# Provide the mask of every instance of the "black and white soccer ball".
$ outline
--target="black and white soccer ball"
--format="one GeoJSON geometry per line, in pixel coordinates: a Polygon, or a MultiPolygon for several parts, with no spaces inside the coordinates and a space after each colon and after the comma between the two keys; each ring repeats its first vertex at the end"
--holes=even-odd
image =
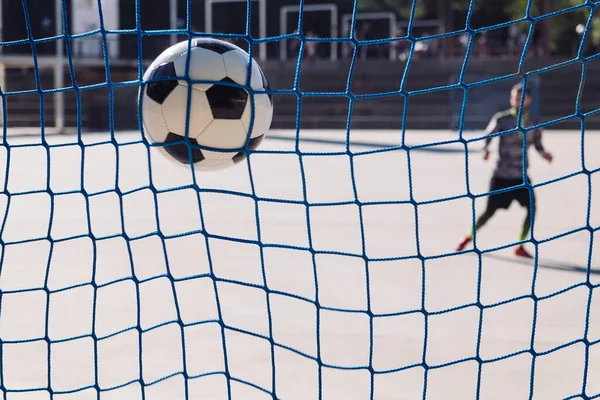
{"type": "Polygon", "coordinates": [[[201,170],[216,170],[230,167],[246,159],[248,150],[256,150],[264,138],[271,125],[273,110],[272,95],[264,92],[270,88],[262,70],[246,51],[230,43],[218,39],[198,38],[173,45],[160,54],[146,70],[143,79],[147,84],[140,89],[141,117],[146,137],[170,158],[178,163],[192,165],[201,170]],[[251,68],[250,82],[246,79],[251,68]],[[250,118],[254,108],[254,119],[250,118]],[[189,101],[189,123],[188,118],[188,97],[189,101]]]}

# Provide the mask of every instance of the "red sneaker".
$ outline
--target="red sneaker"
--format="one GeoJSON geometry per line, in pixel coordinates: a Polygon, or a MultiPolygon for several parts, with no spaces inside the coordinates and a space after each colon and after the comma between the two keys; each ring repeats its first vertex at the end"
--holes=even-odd
{"type": "Polygon", "coordinates": [[[472,238],[467,236],[458,244],[458,245],[456,249],[457,252],[462,251],[472,240],[472,238]]]}
{"type": "Polygon", "coordinates": [[[532,259],[534,257],[523,247],[525,246],[521,245],[515,249],[515,255],[521,257],[532,259]]]}

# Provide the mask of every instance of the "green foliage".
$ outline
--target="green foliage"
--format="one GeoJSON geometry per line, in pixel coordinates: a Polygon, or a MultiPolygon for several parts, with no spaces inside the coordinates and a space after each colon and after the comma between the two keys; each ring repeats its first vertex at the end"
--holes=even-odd
{"type": "Polygon", "coordinates": [[[595,45],[600,45],[600,17],[595,17],[592,22],[592,26],[590,28],[591,32],[590,30],[589,34],[591,42],[595,45]]]}
{"type": "MultiPolygon", "coordinates": [[[[362,11],[394,11],[400,16],[406,19],[410,18],[412,13],[412,17],[416,19],[423,17],[426,14],[432,12],[436,14],[440,14],[440,7],[449,5],[451,9],[465,11],[470,7],[471,0],[385,0],[358,0],[358,8],[362,11]]],[[[481,1],[472,0],[475,1],[476,8],[481,7],[481,1]]]]}
{"type": "MultiPolygon", "coordinates": [[[[574,28],[581,23],[585,24],[589,16],[589,8],[582,7],[574,11],[554,16],[544,20],[539,29],[548,29],[547,35],[549,40],[547,44],[549,52],[565,54],[571,52],[574,45],[578,43],[579,37],[574,28]]],[[[525,18],[528,4],[530,8],[530,16],[535,17],[542,15],[542,12],[549,13],[585,4],[585,0],[511,0],[505,4],[505,12],[510,15],[513,20],[525,18]]],[[[600,23],[595,21],[592,25],[590,33],[591,37],[590,40],[600,41],[600,23]]],[[[530,29],[528,25],[523,24],[523,28],[527,30],[530,29]]]]}
{"type": "Polygon", "coordinates": [[[528,4],[531,3],[530,10],[530,14],[533,16],[539,15],[539,9],[537,6],[537,2],[530,0],[513,0],[506,3],[504,9],[506,13],[510,15],[514,19],[520,19],[525,17],[528,4]]]}
{"type": "MultiPolygon", "coordinates": [[[[527,7],[532,17],[540,16],[542,12],[549,13],[584,4],[586,0],[358,0],[359,11],[394,11],[403,19],[413,18],[418,19],[430,14],[440,18],[450,12],[466,12],[473,2],[474,11],[482,10],[483,5],[487,4],[486,8],[502,10],[513,20],[525,19],[527,7]]],[[[554,16],[539,24],[539,29],[547,30],[544,36],[548,38],[547,48],[552,52],[565,54],[572,51],[573,43],[577,42],[579,38],[574,28],[581,23],[585,24],[589,16],[590,8],[582,7],[574,11],[554,16]]],[[[600,12],[598,17],[594,18],[591,24],[588,41],[600,46],[600,12]]],[[[489,19],[490,15],[485,16],[480,11],[477,26],[484,26],[493,24],[479,19],[489,19]]],[[[520,24],[520,28],[527,32],[530,24],[520,24]]],[[[345,0],[353,4],[355,0],[345,0]]]]}
{"type": "Polygon", "coordinates": [[[424,7],[423,1],[415,1],[415,7],[413,12],[413,0],[358,0],[358,9],[361,11],[395,11],[400,16],[406,19],[410,18],[412,13],[413,18],[420,18],[425,13],[426,7],[424,7]]]}
{"type": "Polygon", "coordinates": [[[546,9],[550,11],[557,11],[584,4],[586,0],[511,0],[506,2],[505,7],[505,11],[515,19],[524,18],[526,15],[528,4],[530,8],[530,15],[534,17],[541,15],[541,9],[546,9]]]}

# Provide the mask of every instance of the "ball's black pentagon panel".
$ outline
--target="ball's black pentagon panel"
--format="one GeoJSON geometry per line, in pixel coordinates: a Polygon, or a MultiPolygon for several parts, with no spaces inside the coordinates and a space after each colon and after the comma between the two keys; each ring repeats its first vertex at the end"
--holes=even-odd
{"type": "Polygon", "coordinates": [[[153,72],[150,78],[151,82],[147,84],[147,96],[159,104],[162,104],[168,96],[175,88],[178,84],[177,80],[158,80],[164,78],[175,77],[176,75],[174,64],[173,62],[167,62],[157,67],[153,72]]]}
{"type": "MultiPolygon", "coordinates": [[[[253,138],[250,139],[248,144],[248,148],[251,150],[256,150],[264,139],[265,135],[263,133],[263,135],[253,138]]],[[[236,164],[246,159],[246,152],[242,151],[236,154],[233,158],[234,163],[236,164]]]]}
{"type": "Polygon", "coordinates": [[[222,41],[217,42],[215,41],[210,41],[199,39],[194,42],[195,47],[207,49],[215,52],[219,54],[223,54],[228,51],[237,49],[236,47],[226,42],[222,41]]]}
{"type": "MultiPolygon", "coordinates": [[[[214,119],[240,119],[246,106],[248,96],[248,92],[242,88],[233,86],[223,85],[217,83],[210,87],[206,92],[206,94],[214,119]]],[[[234,81],[227,77],[220,81],[234,84],[234,81]]]]}
{"type": "MultiPolygon", "coordinates": [[[[183,164],[190,164],[189,151],[189,147],[184,143],[178,143],[180,144],[168,145],[164,146],[165,151],[175,159],[183,164]]],[[[200,149],[196,148],[191,148],[192,163],[196,163],[201,161],[205,158],[200,149]]],[[[183,136],[173,133],[169,133],[164,143],[167,143],[184,140],[183,136]]],[[[194,145],[199,145],[195,139],[189,138],[189,142],[194,145]]]]}
{"type": "MultiPolygon", "coordinates": [[[[266,76],[262,70],[261,68],[262,82],[263,80],[263,88],[267,91],[271,90],[267,79],[266,76]]],[[[272,94],[270,93],[268,93],[268,97],[270,101],[271,105],[273,105],[273,101],[272,94]]]]}

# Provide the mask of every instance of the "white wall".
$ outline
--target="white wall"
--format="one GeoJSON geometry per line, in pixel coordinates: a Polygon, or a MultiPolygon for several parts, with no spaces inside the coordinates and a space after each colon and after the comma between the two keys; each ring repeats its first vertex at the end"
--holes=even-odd
{"type": "MultiPolygon", "coordinates": [[[[73,34],[79,34],[96,30],[100,28],[100,15],[97,4],[97,0],[72,0],[72,8],[71,17],[73,34]]],[[[82,39],[77,39],[74,43],[74,48],[76,56],[93,57],[101,57],[102,52],[101,43],[102,38],[100,34],[96,34],[82,39]]],[[[104,28],[110,30],[114,30],[119,28],[119,0],[101,0],[104,28]]],[[[109,54],[111,58],[116,58],[119,56],[118,35],[108,35],[107,38],[109,54]]]]}

